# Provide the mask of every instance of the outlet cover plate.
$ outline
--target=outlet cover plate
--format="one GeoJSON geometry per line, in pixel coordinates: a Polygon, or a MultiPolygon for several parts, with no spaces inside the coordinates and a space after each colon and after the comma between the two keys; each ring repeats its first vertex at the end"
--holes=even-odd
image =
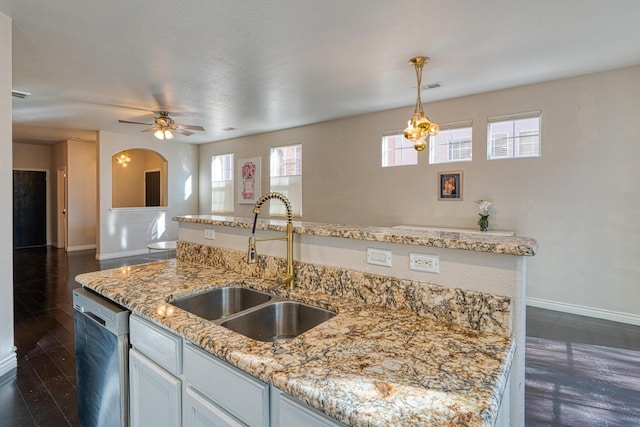
{"type": "Polygon", "coordinates": [[[205,239],[214,240],[215,238],[215,230],[213,229],[204,229],[204,237],[205,239]]]}
{"type": "Polygon", "coordinates": [[[388,267],[392,267],[392,250],[387,250],[375,248],[367,248],[367,262],[368,264],[384,266],[388,267]]]}
{"type": "Polygon", "coordinates": [[[433,273],[439,273],[439,255],[423,254],[415,253],[411,253],[409,258],[410,262],[409,267],[412,270],[428,272],[433,273]]]}

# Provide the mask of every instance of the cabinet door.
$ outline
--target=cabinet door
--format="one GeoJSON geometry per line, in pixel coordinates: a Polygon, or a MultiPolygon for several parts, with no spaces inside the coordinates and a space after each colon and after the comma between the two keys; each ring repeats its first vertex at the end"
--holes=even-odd
{"type": "Polygon", "coordinates": [[[272,386],[271,389],[271,427],[288,427],[292,426],[301,427],[339,427],[345,425],[308,406],[284,393],[272,386]]]}
{"type": "Polygon", "coordinates": [[[185,427],[243,427],[246,426],[230,415],[223,411],[190,387],[187,387],[185,394],[185,427]]]}
{"type": "Polygon", "coordinates": [[[181,425],[181,381],[163,369],[134,349],[129,351],[130,389],[130,414],[132,427],[159,427],[163,426],[174,427],[181,425]]]}

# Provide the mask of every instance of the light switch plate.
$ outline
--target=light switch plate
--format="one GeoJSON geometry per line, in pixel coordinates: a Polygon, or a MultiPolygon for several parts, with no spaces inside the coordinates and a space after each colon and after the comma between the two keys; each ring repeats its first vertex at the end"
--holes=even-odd
{"type": "Polygon", "coordinates": [[[204,229],[204,237],[205,239],[214,240],[215,238],[215,230],[213,229],[204,229]]]}
{"type": "Polygon", "coordinates": [[[392,250],[387,250],[375,248],[367,248],[367,262],[368,264],[384,266],[388,267],[392,267],[392,250]]]}

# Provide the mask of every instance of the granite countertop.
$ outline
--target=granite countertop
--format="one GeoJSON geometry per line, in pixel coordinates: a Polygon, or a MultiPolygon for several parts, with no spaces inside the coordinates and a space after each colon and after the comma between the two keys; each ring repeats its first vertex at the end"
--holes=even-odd
{"type": "MultiPolygon", "coordinates": [[[[534,256],[538,248],[537,240],[529,237],[495,235],[479,232],[472,232],[461,230],[459,232],[449,229],[441,231],[406,228],[342,225],[307,222],[293,221],[294,233],[321,236],[338,237],[361,240],[464,250],[521,256],[534,256]]],[[[253,218],[209,215],[187,215],[173,217],[172,220],[177,222],[245,228],[253,228],[253,218]]],[[[257,229],[286,232],[286,220],[260,219],[257,223],[257,229]]]]}
{"type": "Polygon", "coordinates": [[[270,280],[257,279],[199,264],[176,260],[146,264],[82,274],[75,279],[81,284],[130,309],[134,313],[165,327],[204,350],[223,359],[251,375],[270,384],[346,424],[356,426],[386,426],[390,425],[425,426],[490,426],[494,423],[505,387],[514,349],[513,341],[501,335],[484,334],[439,324],[404,310],[389,310],[307,289],[287,290],[270,280]],[[169,300],[229,284],[249,287],[335,311],[337,316],[287,342],[269,343],[255,341],[168,304],[169,300]]]}

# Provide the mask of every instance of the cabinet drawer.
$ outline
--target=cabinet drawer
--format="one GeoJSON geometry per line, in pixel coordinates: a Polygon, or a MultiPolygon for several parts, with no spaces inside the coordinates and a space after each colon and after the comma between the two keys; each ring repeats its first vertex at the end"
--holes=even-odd
{"type": "Polygon", "coordinates": [[[132,346],[162,367],[175,375],[180,375],[182,372],[182,339],[174,335],[168,331],[137,316],[132,315],[130,318],[130,341],[132,346]]]}
{"type": "Polygon", "coordinates": [[[268,385],[258,380],[213,356],[187,343],[184,349],[184,373],[187,386],[191,386],[217,405],[244,423],[250,426],[269,426],[269,390],[268,385]]]}

